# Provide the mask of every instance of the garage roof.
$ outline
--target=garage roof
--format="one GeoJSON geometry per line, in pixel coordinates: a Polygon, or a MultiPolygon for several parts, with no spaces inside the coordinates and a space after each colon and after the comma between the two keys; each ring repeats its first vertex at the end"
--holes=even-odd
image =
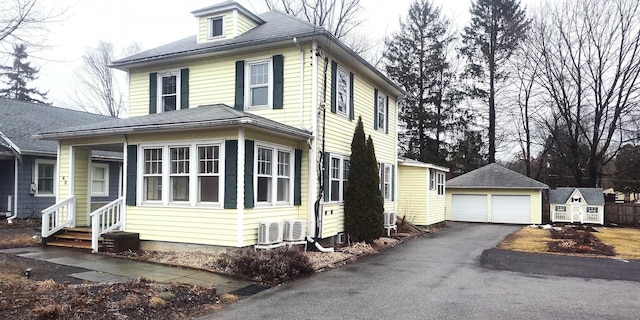
{"type": "Polygon", "coordinates": [[[446,188],[466,188],[479,189],[483,188],[500,189],[548,189],[547,185],[494,163],[492,163],[472,171],[447,181],[446,188]]]}

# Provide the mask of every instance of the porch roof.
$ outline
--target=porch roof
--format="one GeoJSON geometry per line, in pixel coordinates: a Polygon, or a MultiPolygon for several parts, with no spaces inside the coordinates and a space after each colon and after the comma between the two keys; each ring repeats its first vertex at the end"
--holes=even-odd
{"type": "Polygon", "coordinates": [[[249,113],[236,110],[224,104],[215,104],[180,110],[123,119],[114,119],[103,122],[41,132],[35,136],[43,139],[56,140],[83,137],[89,137],[149,132],[174,131],[209,128],[240,127],[244,126],[251,127],[292,137],[308,139],[312,137],[311,132],[280,123],[266,118],[249,113]]]}

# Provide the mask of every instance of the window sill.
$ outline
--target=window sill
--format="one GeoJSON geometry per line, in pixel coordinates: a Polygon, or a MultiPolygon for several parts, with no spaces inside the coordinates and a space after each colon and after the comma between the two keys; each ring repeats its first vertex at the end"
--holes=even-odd
{"type": "Polygon", "coordinates": [[[54,197],[57,195],[53,194],[34,194],[34,197],[54,197]]]}

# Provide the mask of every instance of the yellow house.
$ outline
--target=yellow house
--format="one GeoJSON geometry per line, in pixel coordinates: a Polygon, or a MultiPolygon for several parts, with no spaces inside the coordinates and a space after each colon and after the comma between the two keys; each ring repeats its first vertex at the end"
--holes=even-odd
{"type": "Polygon", "coordinates": [[[97,250],[98,235],[113,230],[123,230],[139,234],[140,240],[235,247],[274,243],[286,239],[330,244],[343,233],[343,196],[349,169],[350,144],[358,117],[362,118],[366,134],[373,138],[381,171],[381,185],[386,211],[397,211],[394,188],[396,184],[397,99],[404,92],[386,77],[324,29],[278,11],[256,15],[234,2],[229,1],[192,12],[198,22],[195,35],[113,62],[111,66],[128,72],[130,97],[129,114],[131,118],[41,133],[40,137],[59,141],[59,210],[52,215],[44,237],[70,226],[92,226],[93,250],[97,250]],[[124,155],[123,198],[91,213],[87,210],[86,170],[91,150],[121,151],[124,155]],[[297,226],[297,234],[286,227],[297,226]]]}
{"type": "Polygon", "coordinates": [[[398,168],[398,219],[403,218],[416,225],[432,225],[446,221],[445,202],[446,179],[445,176],[449,169],[447,168],[410,159],[399,159],[398,168]]]}
{"type": "Polygon", "coordinates": [[[518,224],[540,224],[542,220],[542,190],[549,189],[547,185],[496,164],[492,163],[447,181],[446,200],[447,220],[458,221],[518,224]]]}

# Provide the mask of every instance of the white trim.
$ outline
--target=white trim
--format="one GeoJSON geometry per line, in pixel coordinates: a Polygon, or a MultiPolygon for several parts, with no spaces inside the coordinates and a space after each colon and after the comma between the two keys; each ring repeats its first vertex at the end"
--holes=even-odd
{"type": "Polygon", "coordinates": [[[109,196],[109,189],[110,185],[109,176],[109,169],[110,165],[107,163],[100,163],[91,161],[90,166],[91,170],[90,174],[89,183],[90,196],[105,197],[109,196]],[[100,168],[104,169],[104,180],[102,181],[104,185],[104,190],[101,192],[95,192],[93,188],[94,182],[94,176],[96,168],[100,168]]]}
{"type": "Polygon", "coordinates": [[[224,177],[225,168],[224,163],[225,150],[223,140],[206,140],[185,141],[179,141],[159,143],[138,144],[137,179],[137,190],[136,194],[137,204],[141,206],[185,207],[194,207],[223,208],[224,199],[224,195],[223,191],[225,182],[224,177]],[[199,161],[197,153],[200,146],[219,146],[219,193],[218,202],[198,202],[198,192],[197,183],[199,175],[197,166],[199,161]],[[189,193],[187,201],[170,201],[171,191],[171,175],[170,171],[171,167],[170,149],[184,147],[189,148],[189,161],[188,165],[189,169],[189,193]],[[160,149],[162,156],[161,166],[162,170],[161,179],[161,200],[144,200],[145,192],[144,174],[145,149],[160,149]]]}
{"type": "MultiPolygon", "coordinates": [[[[256,109],[271,108],[273,105],[273,63],[272,58],[264,58],[255,60],[245,61],[245,75],[244,84],[245,106],[247,106],[247,109],[256,109]],[[253,89],[250,84],[251,80],[251,65],[264,64],[264,62],[268,64],[267,70],[268,74],[267,87],[267,105],[251,105],[251,89],[253,89]]],[[[256,87],[261,87],[265,85],[256,86],[256,87]]]]}
{"type": "Polygon", "coordinates": [[[260,141],[256,141],[254,148],[254,160],[253,158],[254,171],[253,179],[254,185],[254,191],[255,207],[288,207],[293,206],[294,177],[295,157],[295,150],[290,147],[260,141]],[[267,149],[272,151],[271,158],[271,193],[269,201],[263,202],[258,202],[258,151],[260,148],[267,149]],[[278,190],[277,186],[278,180],[278,152],[284,152],[289,154],[289,180],[288,201],[277,201],[278,190]]]}
{"type": "Polygon", "coordinates": [[[157,72],[157,82],[156,84],[157,96],[156,113],[160,113],[165,112],[162,97],[163,99],[162,88],[162,77],[176,76],[176,110],[181,110],[181,70],[179,69],[177,70],[170,70],[159,72],[157,72]]]}
{"type": "Polygon", "coordinates": [[[236,207],[237,241],[237,247],[243,247],[244,229],[244,214],[245,192],[244,176],[245,168],[245,131],[243,127],[238,127],[238,134],[237,161],[236,170],[238,174],[236,175],[237,191],[236,197],[237,201],[236,207]]]}
{"type": "Polygon", "coordinates": [[[34,167],[32,180],[35,185],[35,189],[34,196],[37,197],[55,197],[57,194],[57,164],[56,160],[44,159],[40,159],[36,158],[34,162],[34,167]],[[51,193],[39,193],[39,165],[45,165],[49,165],[53,166],[53,170],[52,175],[53,175],[52,188],[51,193]]]}
{"type": "Polygon", "coordinates": [[[213,40],[218,39],[225,38],[226,33],[225,32],[225,26],[226,20],[224,15],[219,15],[215,16],[207,17],[207,35],[206,33],[207,40],[213,40]],[[221,34],[219,35],[213,35],[213,31],[212,26],[213,21],[219,19],[222,21],[222,27],[221,34]]]}
{"type": "Polygon", "coordinates": [[[344,116],[349,118],[351,99],[350,93],[351,83],[350,72],[338,64],[336,71],[336,85],[335,83],[336,89],[336,113],[344,116]],[[338,84],[340,81],[339,77],[340,73],[346,74],[346,90],[345,94],[346,100],[344,111],[340,111],[339,106],[339,99],[338,101],[339,93],[338,84]]]}
{"type": "Polygon", "coordinates": [[[232,11],[233,21],[233,32],[232,36],[236,38],[239,34],[238,27],[238,11],[239,10],[235,9],[232,11]]]}

